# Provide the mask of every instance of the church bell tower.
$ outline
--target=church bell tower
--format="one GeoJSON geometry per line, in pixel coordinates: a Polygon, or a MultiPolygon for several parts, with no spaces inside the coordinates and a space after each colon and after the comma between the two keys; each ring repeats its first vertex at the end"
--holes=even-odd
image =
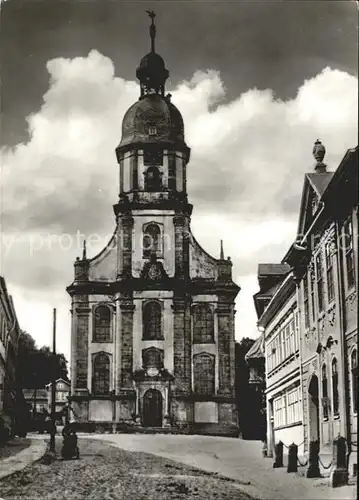
{"type": "Polygon", "coordinates": [[[190,227],[192,205],[188,203],[186,181],[190,150],[186,143],[182,116],[164,89],[169,74],[163,59],[155,50],[156,33],[155,14],[150,11],[150,52],[142,58],[136,74],[140,84],[139,99],[126,111],[122,124],[122,138],[115,152],[119,168],[119,197],[115,206],[116,228],[110,243],[96,256],[90,259],[85,254],[75,262],[75,280],[67,289],[72,298],[72,400],[83,423],[109,422],[114,429],[121,425],[147,427],[158,429],[169,427],[182,432],[201,432],[230,435],[238,434],[235,405],[234,372],[234,300],[240,288],[232,281],[232,262],[224,257],[222,249],[218,260],[205,252],[193,236],[190,227]]]}

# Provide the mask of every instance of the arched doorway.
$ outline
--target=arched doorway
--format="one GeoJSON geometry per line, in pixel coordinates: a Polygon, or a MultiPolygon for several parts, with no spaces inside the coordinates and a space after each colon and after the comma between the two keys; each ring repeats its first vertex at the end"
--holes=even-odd
{"type": "Polygon", "coordinates": [[[143,425],[146,427],[162,427],[162,414],[163,400],[161,392],[155,389],[150,389],[144,394],[143,401],[143,425]]]}
{"type": "Polygon", "coordinates": [[[308,389],[309,417],[309,441],[320,441],[319,422],[319,389],[318,378],[316,375],[312,375],[309,385],[308,389]]]}

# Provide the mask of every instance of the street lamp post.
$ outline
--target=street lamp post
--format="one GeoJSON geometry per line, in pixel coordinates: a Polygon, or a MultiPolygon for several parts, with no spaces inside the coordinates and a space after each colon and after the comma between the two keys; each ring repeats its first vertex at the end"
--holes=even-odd
{"type": "Polygon", "coordinates": [[[56,431],[55,418],[55,402],[56,380],[55,366],[56,356],[56,310],[54,307],[53,312],[53,338],[52,361],[52,368],[51,391],[51,423],[50,448],[50,452],[55,452],[55,435],[56,431]]]}

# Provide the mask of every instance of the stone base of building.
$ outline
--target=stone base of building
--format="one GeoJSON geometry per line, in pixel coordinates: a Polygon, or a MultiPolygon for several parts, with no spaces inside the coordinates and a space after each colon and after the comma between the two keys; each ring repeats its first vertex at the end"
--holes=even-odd
{"type": "Polygon", "coordinates": [[[232,401],[220,399],[209,401],[202,400],[198,401],[193,398],[172,398],[167,412],[164,406],[156,419],[146,420],[144,412],[133,393],[129,393],[111,398],[105,397],[96,397],[89,394],[73,396],[71,402],[75,416],[76,429],[80,432],[101,433],[121,432],[128,433],[155,433],[198,434],[205,435],[239,437],[239,429],[237,424],[235,407],[232,401]]]}
{"type": "Polygon", "coordinates": [[[158,433],[163,434],[200,435],[231,437],[239,438],[239,429],[235,426],[207,423],[209,424],[199,424],[187,423],[181,426],[161,427],[144,427],[135,423],[105,421],[101,422],[95,421],[89,421],[85,422],[77,422],[73,424],[75,428],[76,432],[93,433],[105,433],[109,434],[116,433],[129,433],[150,434],[154,434],[158,433]]]}

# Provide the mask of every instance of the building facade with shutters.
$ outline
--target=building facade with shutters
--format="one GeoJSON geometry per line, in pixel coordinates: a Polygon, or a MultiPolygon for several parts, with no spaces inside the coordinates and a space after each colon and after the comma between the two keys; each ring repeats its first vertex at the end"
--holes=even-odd
{"type": "Polygon", "coordinates": [[[137,72],[141,90],[139,100],[130,107],[123,119],[121,141],[115,152],[119,166],[119,200],[114,206],[116,228],[109,244],[95,257],[87,258],[85,249],[82,259],[76,260],[74,281],[67,289],[72,301],[71,402],[79,423],[111,423],[116,426],[127,425],[157,429],[165,428],[188,432],[205,432],[217,434],[238,435],[235,393],[234,300],[240,288],[232,281],[232,262],[224,257],[222,247],[219,259],[211,256],[197,242],[190,229],[192,207],[187,198],[187,169],[191,152],[185,141],[182,116],[172,102],[169,94],[165,95],[165,82],[168,76],[163,59],[154,51],[155,33],[152,15],[151,36],[151,52],[142,59],[137,72]]]}
{"type": "Polygon", "coordinates": [[[298,285],[298,293],[301,312],[301,352],[305,446],[307,450],[310,440],[320,440],[321,450],[330,447],[333,440],[339,434],[347,439],[352,461],[356,462],[357,450],[358,372],[357,364],[358,360],[357,294],[358,286],[358,147],[348,150],[335,172],[328,172],[323,160],[325,149],[318,140],[313,151],[317,162],[315,172],[305,175],[299,218],[297,241],[289,250],[284,260],[292,266],[298,285]]]}
{"type": "Polygon", "coordinates": [[[262,333],[264,341],[266,400],[267,432],[267,440],[268,456],[272,456],[275,443],[281,441],[287,446],[294,442],[298,445],[298,453],[303,454],[303,424],[301,374],[299,316],[295,281],[290,266],[283,264],[259,264],[258,269],[258,278],[260,290],[254,297],[258,320],[258,326],[262,333]]]}
{"type": "Polygon", "coordinates": [[[17,371],[17,363],[18,343],[20,334],[20,330],[12,298],[7,289],[5,279],[0,275],[0,441],[8,437],[10,433],[14,432],[17,416],[18,418],[18,403],[21,399],[22,393],[18,390],[16,377],[17,371]]]}
{"type": "MultiPolygon", "coordinates": [[[[310,441],[319,441],[321,451],[331,449],[333,439],[340,434],[347,439],[351,463],[356,464],[357,450],[358,374],[358,339],[357,316],[358,260],[358,147],[347,151],[335,172],[328,172],[324,161],[325,147],[317,140],[313,151],[316,161],[315,172],[305,174],[296,240],[281,262],[290,266],[291,271],[285,279],[294,281],[291,290],[287,292],[285,302],[278,308],[284,311],[290,301],[296,300],[298,314],[300,375],[304,452],[308,451],[310,441]]],[[[267,384],[272,365],[269,358],[277,352],[277,344],[274,351],[266,340],[267,384]]],[[[274,421],[282,411],[281,405],[273,405],[274,421]]],[[[267,329],[263,321],[271,303],[259,315],[259,321],[267,329]]]]}

